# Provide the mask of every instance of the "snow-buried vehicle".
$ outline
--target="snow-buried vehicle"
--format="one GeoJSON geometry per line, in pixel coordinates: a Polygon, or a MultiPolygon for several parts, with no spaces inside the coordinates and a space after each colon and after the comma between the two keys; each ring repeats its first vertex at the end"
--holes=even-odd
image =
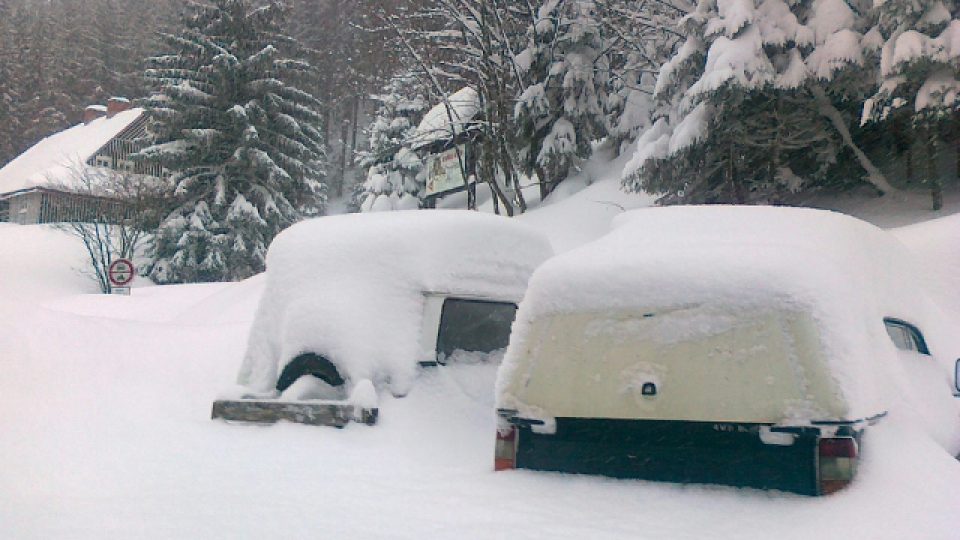
{"type": "Polygon", "coordinates": [[[386,390],[400,397],[410,390],[420,365],[444,363],[459,351],[485,352],[506,347],[516,308],[534,269],[553,253],[544,235],[522,224],[506,218],[474,212],[438,210],[359,214],[319,218],[297,224],[278,235],[268,250],[265,289],[252,326],[236,389],[214,403],[212,417],[235,421],[271,423],[280,420],[341,427],[352,420],[373,424],[379,414],[377,392],[386,390]]]}
{"type": "Polygon", "coordinates": [[[854,218],[831,212],[808,209],[761,207],[675,207],[638,210],[618,217],[613,231],[598,241],[548,260],[532,277],[497,378],[498,424],[495,469],[525,468],[678,482],[709,483],[784,490],[812,495],[827,494],[845,486],[854,478],[861,447],[870,448],[870,426],[882,421],[932,437],[954,456],[960,449],[960,402],[951,395],[951,370],[960,351],[959,326],[921,286],[911,253],[890,234],[854,218]]]}

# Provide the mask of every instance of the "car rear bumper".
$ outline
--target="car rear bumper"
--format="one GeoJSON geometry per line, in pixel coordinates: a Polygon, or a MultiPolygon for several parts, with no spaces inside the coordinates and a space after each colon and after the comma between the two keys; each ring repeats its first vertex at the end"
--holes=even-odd
{"type": "Polygon", "coordinates": [[[555,433],[538,433],[531,425],[519,425],[516,461],[517,468],[685,483],[704,483],[779,490],[811,495],[818,495],[817,464],[817,443],[821,430],[813,426],[780,428],[767,425],[717,422],[557,418],[555,433]],[[769,437],[771,429],[776,430],[777,437],[769,437]]]}

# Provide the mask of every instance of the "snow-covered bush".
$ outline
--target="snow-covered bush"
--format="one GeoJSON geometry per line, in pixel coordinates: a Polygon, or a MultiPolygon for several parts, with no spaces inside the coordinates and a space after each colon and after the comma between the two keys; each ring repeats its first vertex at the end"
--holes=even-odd
{"type": "Polygon", "coordinates": [[[361,211],[374,211],[418,208],[424,181],[418,176],[423,166],[422,160],[410,147],[410,141],[427,106],[427,102],[416,90],[413,77],[408,74],[391,78],[383,93],[372,96],[379,104],[375,117],[367,129],[369,149],[360,156],[359,164],[367,170],[366,179],[356,197],[356,204],[361,211]]]}
{"type": "Polygon", "coordinates": [[[605,109],[609,60],[607,56],[609,43],[603,37],[595,3],[590,0],[559,1],[549,0],[541,5],[528,31],[528,45],[515,59],[523,76],[525,88],[516,103],[514,113],[522,147],[520,153],[522,171],[528,175],[537,175],[541,184],[541,193],[545,196],[583,159],[590,155],[592,141],[605,135],[605,109]]]}

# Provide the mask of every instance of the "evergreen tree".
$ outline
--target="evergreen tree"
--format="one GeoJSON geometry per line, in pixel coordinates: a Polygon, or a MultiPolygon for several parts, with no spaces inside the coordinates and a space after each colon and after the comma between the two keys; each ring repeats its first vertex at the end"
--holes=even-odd
{"type": "MultiPolygon", "coordinates": [[[[887,0],[878,6],[878,30],[884,40],[881,56],[882,83],[876,93],[865,103],[862,120],[882,122],[898,131],[908,131],[910,140],[918,142],[926,164],[922,177],[931,190],[933,210],[942,208],[942,172],[938,165],[949,144],[953,143],[957,153],[957,170],[960,171],[960,6],[940,0],[887,0]]],[[[912,157],[913,148],[906,149],[912,157]]]]}
{"type": "Polygon", "coordinates": [[[241,279],[263,270],[266,248],[278,232],[301,218],[321,213],[325,199],[323,178],[325,157],[320,126],[319,102],[295,85],[310,68],[308,64],[295,58],[298,44],[280,32],[284,11],[277,1],[256,8],[247,0],[217,0],[211,4],[191,3],[182,32],[163,36],[170,53],[149,59],[146,77],[154,92],[146,102],[151,119],[150,130],[156,142],[142,151],[139,158],[155,162],[169,170],[179,205],[163,222],[157,238],[151,276],[159,283],[230,280],[241,279]]]}
{"type": "Polygon", "coordinates": [[[17,59],[20,54],[17,44],[8,30],[12,30],[9,25],[14,15],[13,9],[6,0],[0,0],[0,167],[17,154],[16,134],[22,131],[21,120],[15,105],[20,102],[19,87],[15,84],[16,78],[17,59]]]}
{"type": "Polygon", "coordinates": [[[591,141],[605,135],[605,109],[609,67],[608,49],[598,21],[596,6],[592,0],[547,0],[541,5],[529,30],[529,44],[516,58],[526,86],[515,105],[515,120],[520,131],[521,163],[525,174],[539,176],[542,198],[550,193],[578,162],[591,154],[591,141]]]}
{"type": "Polygon", "coordinates": [[[870,70],[864,70],[867,20],[854,11],[845,0],[744,0],[721,2],[701,0],[696,10],[682,20],[681,30],[687,39],[660,72],[655,91],[658,109],[655,115],[659,124],[641,139],[625,182],[629,189],[662,192],[668,202],[779,202],[792,192],[826,185],[839,159],[849,151],[866,173],[866,179],[881,191],[894,190],[861,149],[850,130],[856,123],[850,104],[870,76],[870,70]]]}
{"type": "Polygon", "coordinates": [[[598,20],[602,32],[607,36],[609,64],[609,87],[605,109],[607,117],[606,132],[612,149],[619,153],[625,151],[637,138],[641,132],[649,127],[654,108],[653,91],[659,69],[676,51],[682,36],[675,30],[680,19],[695,7],[687,0],[594,0],[599,11],[598,20]]]}
{"type": "Polygon", "coordinates": [[[79,122],[86,106],[99,103],[112,96],[141,97],[143,88],[140,64],[149,51],[156,51],[156,30],[169,24],[177,0],[53,0],[41,2],[30,0],[0,0],[0,166],[42,138],[79,122]]]}
{"type": "Polygon", "coordinates": [[[427,107],[427,101],[413,86],[416,80],[409,74],[391,78],[383,93],[371,96],[379,105],[373,120],[367,129],[369,150],[361,154],[359,164],[367,170],[366,179],[358,196],[357,206],[363,211],[418,208],[423,189],[423,179],[419,176],[423,165],[418,155],[407,145],[427,107]]]}

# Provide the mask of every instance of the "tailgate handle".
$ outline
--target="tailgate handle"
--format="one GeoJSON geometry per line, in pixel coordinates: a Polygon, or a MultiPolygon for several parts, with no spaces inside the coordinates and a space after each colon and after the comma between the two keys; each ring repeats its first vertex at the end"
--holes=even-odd
{"type": "Polygon", "coordinates": [[[517,417],[512,417],[507,420],[510,424],[522,427],[528,427],[544,425],[546,423],[542,420],[521,418],[517,417]]]}

